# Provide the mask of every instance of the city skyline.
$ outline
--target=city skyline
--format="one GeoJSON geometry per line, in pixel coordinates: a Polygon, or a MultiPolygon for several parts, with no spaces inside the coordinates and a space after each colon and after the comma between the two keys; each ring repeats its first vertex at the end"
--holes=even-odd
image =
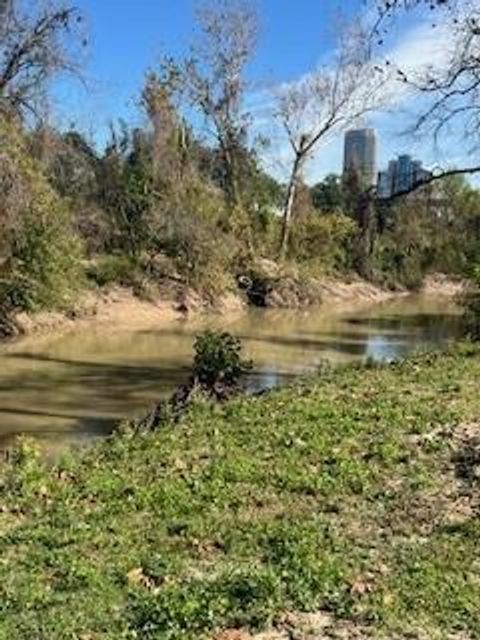
{"type": "Polygon", "coordinates": [[[384,199],[396,194],[408,191],[431,175],[431,171],[424,168],[422,160],[415,159],[412,154],[402,153],[389,160],[386,168],[378,170],[378,137],[377,130],[372,127],[349,129],[344,134],[343,157],[343,177],[354,171],[359,176],[361,184],[365,187],[376,187],[378,197],[384,199]]]}

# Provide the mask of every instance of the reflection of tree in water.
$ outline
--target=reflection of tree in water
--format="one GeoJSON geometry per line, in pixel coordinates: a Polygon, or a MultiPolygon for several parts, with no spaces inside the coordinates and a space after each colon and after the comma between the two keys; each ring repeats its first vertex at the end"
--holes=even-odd
{"type": "Polygon", "coordinates": [[[404,314],[373,317],[357,318],[359,317],[348,318],[344,321],[348,324],[356,326],[364,326],[370,329],[377,329],[383,331],[393,332],[402,331],[420,332],[432,337],[437,336],[452,335],[459,335],[462,328],[462,315],[451,313],[446,314],[434,313],[418,313],[410,315],[404,314]]]}

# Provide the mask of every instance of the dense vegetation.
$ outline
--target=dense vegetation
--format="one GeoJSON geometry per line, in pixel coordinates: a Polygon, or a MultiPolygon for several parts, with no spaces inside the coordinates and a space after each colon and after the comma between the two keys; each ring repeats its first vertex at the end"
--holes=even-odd
{"type": "Polygon", "coordinates": [[[260,629],[274,623],[280,638],[288,637],[287,630],[301,638],[301,620],[326,627],[332,637],[353,638],[480,638],[478,542],[480,533],[478,515],[480,452],[478,441],[478,384],[480,360],[477,347],[463,346],[449,353],[424,355],[382,367],[333,369],[299,384],[258,397],[241,397],[219,407],[198,400],[180,420],[153,432],[125,429],[88,452],[74,454],[47,472],[27,443],[14,452],[2,475],[0,526],[0,639],[126,638],[196,640],[230,628],[260,629]]]}
{"type": "MultiPolygon", "coordinates": [[[[5,4],[0,49],[6,61],[0,68],[0,300],[2,315],[16,309],[70,308],[82,288],[118,284],[130,286],[140,295],[155,297],[160,291],[179,296],[191,287],[212,303],[240,283],[249,290],[251,302],[265,304],[265,291],[273,287],[294,290],[293,301],[310,302],[317,299],[311,282],[325,273],[357,273],[390,287],[418,287],[427,272],[474,273],[479,251],[480,194],[461,177],[452,177],[391,203],[368,202],[374,213],[365,214],[366,193],[354,175],[345,180],[332,175],[313,187],[304,184],[299,166],[286,186],[267,173],[259,157],[268,140],[257,141],[252,133],[252,116],[246,111],[247,69],[255,51],[257,33],[255,15],[241,3],[221,3],[198,14],[200,37],[185,60],[166,57],[156,69],[147,73],[139,103],[144,126],[135,128],[124,121],[112,126],[110,140],[102,151],[78,130],[58,131],[36,110],[39,100],[47,100],[49,83],[60,71],[71,70],[81,17],[76,10],[48,5],[34,13],[19,0],[5,4]],[[198,128],[199,116],[206,121],[213,136],[198,128]],[[288,228],[280,213],[288,213],[288,228]]],[[[360,64],[355,58],[337,70],[339,87],[353,91],[351,65],[360,64]]],[[[283,101],[285,124],[295,123],[295,96],[283,101]]],[[[329,103],[326,95],[315,93],[307,97],[310,102],[329,103]]],[[[301,166],[310,152],[299,143],[301,166]]],[[[351,122],[342,110],[344,126],[351,122]]]]}

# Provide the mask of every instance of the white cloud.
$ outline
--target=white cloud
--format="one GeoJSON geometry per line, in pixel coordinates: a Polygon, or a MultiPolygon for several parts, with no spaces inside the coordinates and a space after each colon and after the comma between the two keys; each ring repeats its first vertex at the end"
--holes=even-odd
{"type": "Polygon", "coordinates": [[[428,22],[424,22],[407,31],[392,49],[386,54],[385,58],[391,61],[409,75],[417,73],[431,66],[437,67],[448,61],[454,43],[452,35],[446,24],[441,24],[435,27],[428,22]]]}

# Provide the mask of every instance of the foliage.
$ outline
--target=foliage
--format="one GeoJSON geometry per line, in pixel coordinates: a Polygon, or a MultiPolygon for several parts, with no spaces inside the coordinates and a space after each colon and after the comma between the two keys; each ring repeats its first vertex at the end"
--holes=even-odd
{"type": "Polygon", "coordinates": [[[39,451],[34,440],[27,437],[21,437],[16,444],[15,448],[9,452],[9,464],[4,479],[4,487],[12,496],[15,495],[24,499],[35,499],[35,495],[38,488],[38,484],[42,481],[44,471],[39,451]]]}
{"type": "Polygon", "coordinates": [[[180,188],[167,194],[152,213],[150,228],[154,249],[164,252],[171,259],[186,285],[195,289],[213,302],[217,296],[230,288],[232,280],[230,273],[231,267],[239,250],[240,244],[231,231],[226,221],[226,213],[223,198],[215,188],[202,182],[195,173],[185,175],[180,188]]]}
{"type": "Polygon", "coordinates": [[[468,296],[464,302],[465,310],[464,314],[465,316],[465,324],[466,334],[472,341],[480,341],[480,296],[477,291],[476,293],[468,296]]]}
{"type": "Polygon", "coordinates": [[[480,265],[476,265],[471,268],[470,274],[472,282],[472,290],[467,292],[464,296],[463,302],[464,306],[465,332],[468,338],[476,342],[480,341],[480,265]]]}
{"type": "Polygon", "coordinates": [[[242,242],[234,237],[233,216],[228,225],[223,193],[209,181],[202,178],[194,162],[195,146],[184,128],[169,96],[169,89],[155,76],[149,75],[143,98],[151,123],[151,130],[131,131],[124,125],[119,132],[112,132],[112,139],[105,156],[100,163],[101,204],[106,209],[111,225],[110,247],[118,253],[127,252],[136,263],[146,254],[153,256],[161,253],[171,260],[175,271],[183,281],[184,286],[193,288],[212,301],[231,285],[230,269],[242,242]]]}
{"type": "Polygon", "coordinates": [[[324,180],[316,184],[312,188],[312,202],[315,208],[324,213],[331,213],[337,211],[345,211],[345,200],[344,185],[340,176],[333,174],[328,174],[324,180]]]}
{"type": "Polygon", "coordinates": [[[132,131],[123,123],[119,132],[112,130],[112,136],[99,168],[100,202],[109,217],[111,228],[110,248],[124,251],[134,259],[149,242],[149,219],[156,197],[154,190],[150,147],[141,131],[132,131]]]}
{"type": "Polygon", "coordinates": [[[190,105],[208,124],[207,132],[211,135],[217,148],[226,202],[231,213],[242,206],[241,186],[243,159],[248,154],[247,143],[251,116],[246,112],[245,95],[248,86],[246,70],[255,50],[258,30],[257,17],[253,5],[243,0],[204,2],[197,12],[198,35],[190,48],[190,53],[186,58],[178,60],[166,57],[161,66],[160,74],[165,85],[187,98],[190,105]]]}
{"type": "Polygon", "coordinates": [[[479,250],[478,231],[480,223],[480,193],[460,177],[451,177],[442,181],[434,187],[421,190],[382,212],[382,232],[378,238],[373,259],[377,275],[386,285],[400,285],[411,289],[419,286],[428,272],[440,272],[470,276],[472,267],[476,262],[479,250]]]}
{"type": "Polygon", "coordinates": [[[82,245],[72,228],[70,215],[65,203],[52,189],[43,175],[37,163],[29,156],[24,137],[15,125],[2,121],[0,125],[0,136],[3,153],[1,170],[2,186],[4,259],[0,283],[0,299],[4,306],[24,309],[69,307],[75,293],[82,284],[83,275],[81,263],[82,245]]]}
{"type": "Polygon", "coordinates": [[[133,286],[137,283],[140,276],[140,268],[137,262],[127,255],[104,255],[89,264],[87,271],[87,275],[100,287],[111,284],[117,284],[125,286],[133,286]]]}
{"type": "Polygon", "coordinates": [[[91,256],[103,251],[108,251],[112,247],[110,222],[100,197],[100,170],[103,159],[85,137],[79,132],[72,129],[63,134],[50,127],[42,125],[27,133],[29,151],[40,164],[53,189],[64,199],[71,213],[73,225],[83,239],[87,253],[91,256]]]}
{"type": "MultiPolygon", "coordinates": [[[[0,165],[0,306],[9,308],[66,308],[84,284],[82,258],[88,258],[88,275],[100,286],[116,283],[133,287],[135,292],[173,291],[180,297],[193,289],[212,305],[245,276],[251,276],[250,300],[284,305],[318,301],[311,275],[351,270],[391,287],[417,288],[430,270],[470,275],[480,253],[480,192],[459,178],[435,182],[436,188],[422,190],[394,204],[376,203],[373,192],[366,192],[354,172],[342,178],[332,174],[311,188],[304,181],[306,164],[328,134],[354,124],[360,114],[378,104],[388,75],[372,62],[369,45],[358,25],[341,34],[332,69],[319,69],[303,82],[282,86],[276,111],[294,153],[288,184],[282,185],[267,172],[259,154],[270,142],[252,133],[252,120],[246,109],[247,69],[256,48],[258,22],[255,12],[248,2],[206,2],[197,13],[198,35],[185,59],[175,60],[166,56],[156,72],[147,72],[140,98],[141,127],[123,121],[113,127],[105,149],[101,151],[75,128],[64,133],[45,123],[17,116],[35,110],[37,98],[45,98],[49,80],[62,71],[75,71],[82,20],[74,8],[54,2],[27,10],[29,4],[16,0],[3,7],[0,47],[5,56],[0,66],[0,100],[11,116],[2,122],[0,165]],[[254,265],[281,257],[275,276],[265,277],[254,265]],[[205,119],[208,131],[200,131],[198,113],[205,119]]],[[[385,17],[393,18],[399,3],[384,4],[385,17]]]]}
{"type": "Polygon", "coordinates": [[[63,134],[50,127],[45,126],[38,126],[31,132],[27,134],[29,151],[41,164],[44,172],[55,190],[60,196],[71,199],[71,203],[84,202],[96,195],[97,185],[96,176],[99,159],[95,150],[79,132],[72,129],[63,134]]]}
{"type": "MultiPolygon", "coordinates": [[[[476,346],[466,345],[445,354],[427,354],[383,367],[350,366],[326,371],[321,375],[258,397],[240,397],[220,407],[197,403],[175,424],[165,424],[160,431],[133,436],[128,432],[117,434],[88,450],[80,450],[44,469],[28,451],[2,467],[0,527],[0,639],[89,637],[188,640],[213,636],[224,630],[266,628],[274,619],[281,633],[285,612],[329,612],[317,634],[336,636],[347,628],[359,637],[443,639],[460,633],[472,638],[480,635],[478,549],[480,529],[474,510],[479,481],[470,486],[456,476],[452,456],[470,442],[461,425],[473,425],[478,416],[479,351],[476,346]]],[[[293,615],[288,616],[289,633],[302,635],[293,615]]],[[[313,625],[318,616],[305,617],[313,625]]]]}
{"type": "Polygon", "coordinates": [[[301,263],[316,264],[322,270],[339,271],[344,270],[350,266],[349,259],[349,246],[353,238],[356,228],[354,222],[348,217],[340,213],[324,215],[314,212],[309,214],[295,225],[291,232],[289,251],[289,257],[301,263]]]}
{"type": "Polygon", "coordinates": [[[205,389],[212,390],[219,386],[229,389],[237,388],[242,378],[252,367],[252,362],[241,359],[242,346],[240,340],[226,332],[216,332],[209,330],[197,337],[194,345],[195,355],[193,365],[193,377],[205,389]]]}

